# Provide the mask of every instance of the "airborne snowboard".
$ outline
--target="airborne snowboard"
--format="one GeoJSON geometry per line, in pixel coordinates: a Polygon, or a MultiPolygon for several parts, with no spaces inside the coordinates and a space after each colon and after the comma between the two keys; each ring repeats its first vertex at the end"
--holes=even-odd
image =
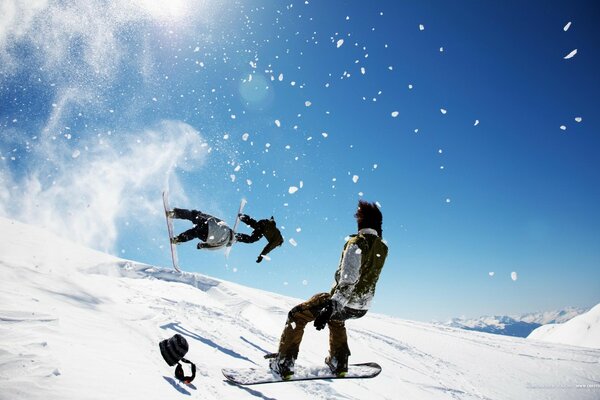
{"type": "Polygon", "coordinates": [[[173,266],[176,271],[181,273],[178,263],[178,258],[177,254],[176,245],[172,243],[171,239],[172,240],[174,236],[174,232],[173,223],[172,219],[167,215],[170,210],[168,199],[168,191],[163,191],[162,195],[168,232],[169,238],[169,242],[172,260],[173,266]]]}
{"type": "Polygon", "coordinates": [[[296,366],[294,374],[290,379],[284,380],[280,377],[272,372],[267,368],[236,368],[222,369],[222,373],[229,381],[239,385],[250,385],[271,383],[313,380],[346,379],[372,378],[377,376],[381,371],[381,367],[376,363],[371,362],[359,364],[348,364],[348,373],[342,377],[333,374],[328,366],[308,367],[296,366]]]}
{"type": "Polygon", "coordinates": [[[243,198],[242,197],[238,211],[236,215],[234,224],[232,229],[234,241],[225,249],[225,256],[228,258],[231,251],[231,246],[232,248],[233,243],[235,243],[235,233],[237,232],[237,228],[240,220],[240,216],[243,211],[245,204],[246,206],[247,200],[243,198]]]}

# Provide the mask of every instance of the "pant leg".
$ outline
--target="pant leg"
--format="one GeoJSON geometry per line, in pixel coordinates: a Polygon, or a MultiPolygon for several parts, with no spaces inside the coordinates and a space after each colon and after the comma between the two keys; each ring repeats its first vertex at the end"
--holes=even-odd
{"type": "Polygon", "coordinates": [[[312,297],[307,301],[298,305],[291,310],[282,333],[280,340],[278,352],[281,358],[295,359],[298,357],[299,349],[302,340],[304,329],[307,324],[315,319],[325,300],[331,297],[328,293],[321,293],[312,297]]]}
{"type": "Polygon", "coordinates": [[[212,216],[202,213],[201,211],[176,208],[173,208],[173,214],[174,212],[173,218],[180,219],[185,219],[190,221],[195,224],[199,224],[205,221],[212,216]]]}
{"type": "Polygon", "coordinates": [[[331,320],[328,322],[329,332],[329,347],[330,357],[337,359],[339,363],[347,364],[347,360],[350,354],[351,354],[347,343],[347,334],[344,321],[331,320]]]}
{"type": "Polygon", "coordinates": [[[179,242],[186,242],[194,239],[199,238],[198,233],[197,227],[195,227],[183,232],[174,238],[179,242]]]}

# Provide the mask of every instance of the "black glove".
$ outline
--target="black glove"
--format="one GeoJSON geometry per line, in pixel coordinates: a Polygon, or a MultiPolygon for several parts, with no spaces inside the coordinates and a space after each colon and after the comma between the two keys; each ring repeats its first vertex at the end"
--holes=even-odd
{"type": "Polygon", "coordinates": [[[263,259],[262,253],[261,255],[259,255],[256,261],[256,263],[260,263],[263,259]]]}
{"type": "Polygon", "coordinates": [[[249,216],[245,214],[239,214],[239,218],[241,222],[247,223],[247,222],[249,218],[249,216]]]}
{"type": "Polygon", "coordinates": [[[324,306],[319,312],[314,322],[314,325],[317,330],[323,330],[326,325],[330,319],[333,313],[334,309],[332,300],[328,300],[324,306]]]}

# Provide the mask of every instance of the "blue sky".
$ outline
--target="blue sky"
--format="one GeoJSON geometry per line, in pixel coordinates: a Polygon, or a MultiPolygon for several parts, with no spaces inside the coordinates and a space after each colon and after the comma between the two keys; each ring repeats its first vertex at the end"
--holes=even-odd
{"type": "MultiPolygon", "coordinates": [[[[200,209],[232,222],[241,198],[249,200],[245,211],[256,218],[276,216],[287,243],[272,253],[271,262],[253,262],[264,244],[236,245],[230,255],[197,251],[192,243],[179,247],[182,268],[303,299],[330,287],[345,237],[356,230],[353,216],[358,198],[380,202],[384,216],[384,237],[391,248],[372,310],[418,321],[596,305],[600,286],[600,204],[597,109],[600,80],[598,9],[592,2],[367,2],[175,1],[164,4],[134,0],[127,2],[42,2],[32,5],[8,5],[0,33],[0,178],[5,189],[0,197],[0,214],[47,227],[81,243],[134,260],[166,266],[170,264],[160,199],[161,189],[170,189],[172,205],[200,209]]],[[[181,221],[176,230],[190,227],[181,221]]]]}

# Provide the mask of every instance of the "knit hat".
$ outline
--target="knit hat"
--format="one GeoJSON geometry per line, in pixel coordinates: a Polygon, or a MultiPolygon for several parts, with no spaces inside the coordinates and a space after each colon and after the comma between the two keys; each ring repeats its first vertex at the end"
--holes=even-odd
{"type": "Polygon", "coordinates": [[[160,342],[159,345],[162,356],[169,366],[173,366],[179,362],[182,359],[189,349],[188,344],[186,340],[181,334],[176,334],[168,339],[166,339],[160,342]]]}

